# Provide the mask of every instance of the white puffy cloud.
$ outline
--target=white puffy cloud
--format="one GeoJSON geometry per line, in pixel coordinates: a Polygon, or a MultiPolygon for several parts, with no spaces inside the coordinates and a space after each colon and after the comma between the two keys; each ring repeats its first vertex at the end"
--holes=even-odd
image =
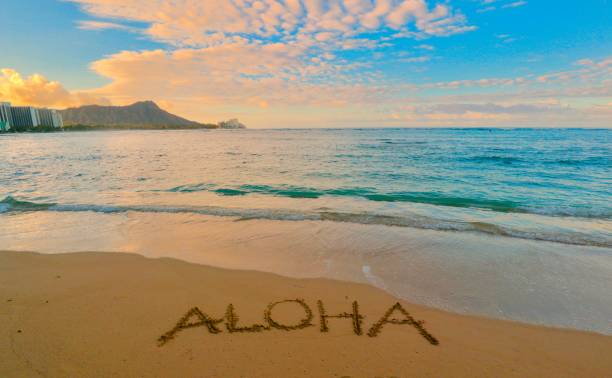
{"type": "MultiPolygon", "coordinates": [[[[375,50],[390,46],[394,39],[403,38],[446,36],[473,30],[461,12],[453,9],[447,3],[437,4],[424,0],[147,0],[68,0],[79,4],[91,16],[111,21],[83,21],[79,27],[88,29],[121,28],[119,20],[146,24],[140,32],[152,39],[166,44],[167,48],[153,51],[123,51],[92,63],[93,71],[110,79],[112,83],[95,91],[121,104],[144,97],[167,101],[190,103],[197,99],[202,103],[229,106],[256,106],[261,109],[275,108],[279,105],[316,104],[337,105],[377,100],[381,95],[396,92],[393,88],[380,89],[387,84],[370,61],[345,61],[339,53],[345,50],[375,50]]],[[[406,57],[403,63],[422,63],[430,60],[430,56],[406,57]]]]}
{"type": "Polygon", "coordinates": [[[121,19],[142,22],[149,25],[145,33],[156,40],[183,47],[200,47],[229,42],[235,42],[237,38],[266,43],[272,40],[285,43],[302,39],[324,42],[333,39],[349,40],[361,34],[389,29],[397,31],[412,31],[424,36],[444,36],[473,30],[463,15],[446,4],[429,5],[425,0],[233,0],[91,0],[70,0],[79,4],[90,15],[102,18],[121,19]]]}
{"type": "Polygon", "coordinates": [[[282,44],[257,45],[244,42],[235,43],[196,49],[179,49],[170,52],[162,50],[136,52],[126,51],[108,57],[92,64],[92,69],[99,74],[112,79],[110,84],[95,91],[119,102],[127,102],[153,96],[160,99],[198,99],[206,105],[255,106],[263,108],[281,105],[317,104],[335,106],[339,104],[370,102],[373,95],[384,92],[384,87],[373,84],[374,79],[365,74],[356,79],[351,71],[360,68],[359,64],[337,60],[333,54],[326,54],[306,60],[295,48],[282,44]]]}

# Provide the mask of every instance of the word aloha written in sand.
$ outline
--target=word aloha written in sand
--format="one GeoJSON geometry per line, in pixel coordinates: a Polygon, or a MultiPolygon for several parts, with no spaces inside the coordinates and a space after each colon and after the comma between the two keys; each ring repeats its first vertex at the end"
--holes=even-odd
{"type": "MultiPolygon", "coordinates": [[[[181,330],[197,327],[206,327],[211,334],[217,334],[223,332],[219,325],[224,322],[228,333],[245,332],[260,332],[274,329],[288,331],[298,330],[313,326],[313,311],[303,299],[291,299],[270,303],[264,311],[264,319],[266,324],[255,324],[247,327],[238,326],[239,318],[232,303],[228,305],[225,315],[221,318],[213,318],[204,313],[197,307],[190,309],[177,323],[174,328],[159,337],[158,342],[160,346],[173,339],[181,330]],[[304,318],[294,324],[284,324],[276,320],[273,315],[275,307],[286,303],[292,303],[300,307],[304,313],[304,318]]],[[[424,321],[415,320],[398,302],[388,309],[378,321],[370,327],[367,333],[368,337],[375,337],[382,331],[384,324],[411,325],[432,345],[438,345],[439,341],[424,328],[424,321]],[[402,314],[403,319],[398,319],[391,317],[396,313],[402,314]]],[[[359,312],[359,305],[357,301],[352,302],[352,312],[344,312],[339,314],[331,315],[326,312],[323,302],[319,299],[317,303],[320,325],[320,332],[324,333],[329,332],[329,318],[344,318],[351,319],[354,333],[362,336],[362,325],[364,317],[359,312]]]]}

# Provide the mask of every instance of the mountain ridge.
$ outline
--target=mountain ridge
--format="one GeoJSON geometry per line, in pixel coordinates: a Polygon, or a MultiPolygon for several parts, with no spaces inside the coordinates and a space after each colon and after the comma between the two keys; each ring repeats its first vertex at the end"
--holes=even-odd
{"type": "Polygon", "coordinates": [[[60,111],[66,126],[80,125],[81,126],[149,126],[184,127],[201,127],[214,126],[204,124],[186,119],[168,112],[162,109],[153,101],[141,101],[128,105],[122,106],[87,105],[79,107],[68,108],[60,111]]]}

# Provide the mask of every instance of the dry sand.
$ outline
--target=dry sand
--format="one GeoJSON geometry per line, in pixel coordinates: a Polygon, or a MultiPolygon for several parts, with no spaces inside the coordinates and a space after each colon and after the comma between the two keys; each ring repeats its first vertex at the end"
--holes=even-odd
{"type": "MultiPolygon", "coordinates": [[[[19,252],[0,252],[0,377],[107,377],[111,376],[140,377],[289,377],[304,376],[327,377],[486,376],[612,376],[612,337],[582,332],[533,326],[504,321],[454,314],[401,302],[413,319],[425,321],[422,329],[440,342],[434,346],[411,324],[385,324],[376,337],[368,337],[367,332],[397,300],[380,290],[366,285],[319,279],[291,279],[267,273],[225,270],[168,259],[149,259],[133,254],[91,253],[47,255],[19,252]],[[239,318],[238,326],[265,324],[264,311],[271,302],[302,298],[313,314],[312,326],[292,331],[274,329],[257,332],[229,332],[224,322],[217,325],[221,333],[211,335],[205,326],[183,329],[163,346],[157,339],[172,328],[194,306],[213,318],[223,318],[230,302],[239,318]],[[329,332],[321,332],[317,300],[321,300],[329,314],[352,311],[352,302],[356,300],[363,315],[363,335],[355,335],[351,319],[328,319],[329,332]]],[[[297,324],[306,315],[303,307],[295,302],[280,304],[272,309],[272,319],[280,323],[297,324]]],[[[390,318],[407,319],[397,310],[390,318]]]]}

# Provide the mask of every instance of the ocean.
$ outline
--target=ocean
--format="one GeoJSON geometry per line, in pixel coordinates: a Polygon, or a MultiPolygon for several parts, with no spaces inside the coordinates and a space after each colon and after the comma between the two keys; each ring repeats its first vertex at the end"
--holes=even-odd
{"type": "MultiPolygon", "coordinates": [[[[290,129],[282,130],[235,130],[71,132],[44,134],[0,134],[0,249],[51,252],[97,251],[127,251],[249,269],[254,268],[301,276],[320,276],[367,281],[410,300],[451,310],[612,333],[612,301],[596,298],[612,288],[612,131],[575,129],[290,129]],[[241,265],[239,257],[222,262],[197,257],[199,247],[223,240],[236,246],[245,227],[251,227],[251,246],[258,234],[281,240],[283,233],[270,233],[271,223],[296,234],[296,227],[319,225],[301,245],[311,246],[320,264],[306,268],[260,261],[241,265]],[[469,273],[456,257],[481,245],[494,246],[479,258],[470,255],[471,264],[487,264],[487,258],[497,259],[504,277],[497,275],[499,290],[520,290],[550,288],[525,302],[522,309],[505,309],[495,302],[500,291],[479,297],[476,286],[492,273],[481,270],[469,273]],[[463,277],[461,283],[477,291],[452,297],[447,289],[417,287],[415,270],[436,265],[463,277]],[[373,261],[387,256],[405,270],[386,275],[380,261],[377,273],[373,261]],[[359,258],[359,272],[330,268],[351,257],[351,248],[359,258]],[[202,240],[197,235],[208,233],[211,222],[222,222],[234,235],[209,234],[202,240]],[[556,271],[531,269],[530,264],[555,264],[568,262],[556,271]],[[529,311],[527,304],[548,300],[545,311],[529,311]],[[147,240],[156,240],[161,233],[175,242],[150,245],[147,240]],[[563,301],[563,310],[550,321],[556,302],[563,301]],[[502,280],[512,281],[512,271],[524,284],[514,286],[502,280]],[[400,260],[414,251],[419,250],[419,260],[400,260]],[[341,239],[357,237],[362,241],[358,246],[341,239]],[[581,310],[571,309],[573,300],[588,308],[581,310]],[[315,235],[335,230],[323,241],[315,235]],[[192,239],[188,247],[177,238],[192,239]],[[333,248],[342,244],[342,254],[333,248]],[[499,260],[512,258],[506,265],[499,260]]],[[[282,255],[276,242],[269,258],[282,259],[294,254],[282,255]]]]}

